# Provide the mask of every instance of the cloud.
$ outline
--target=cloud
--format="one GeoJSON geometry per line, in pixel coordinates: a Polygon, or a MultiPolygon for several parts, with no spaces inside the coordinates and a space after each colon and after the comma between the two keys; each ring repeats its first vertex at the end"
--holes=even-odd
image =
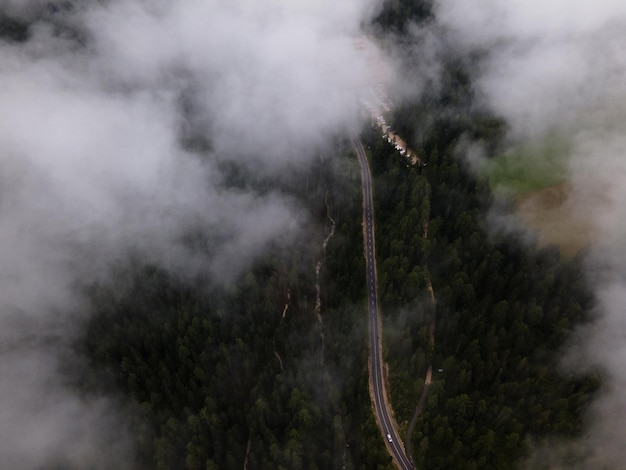
{"type": "Polygon", "coordinates": [[[57,465],[64,468],[83,468],[106,469],[113,463],[118,468],[132,468],[132,438],[129,431],[112,411],[114,405],[111,400],[103,398],[84,400],[70,393],[59,383],[58,366],[53,358],[59,353],[53,347],[47,351],[40,345],[23,345],[13,350],[3,350],[0,356],[0,372],[3,378],[0,388],[0,418],[4,424],[0,428],[2,465],[7,468],[24,469],[40,468],[44,465],[57,465]]]}
{"type": "Polygon", "coordinates": [[[132,455],[125,433],[109,433],[124,422],[107,400],[78,398],[59,377],[59,355],[78,332],[68,312],[80,307],[73,290],[78,281],[105,278],[109,267],[132,252],[171,269],[206,271],[221,282],[229,282],[274,243],[294,243],[307,223],[307,214],[296,202],[276,189],[255,190],[252,185],[233,185],[222,164],[244,165],[255,178],[288,178],[290,169],[305,165],[337,135],[350,133],[360,127],[358,90],[368,66],[353,47],[353,40],[373,10],[374,2],[300,2],[232,0],[226,1],[183,0],[176,2],[133,0],[67,2],[9,1],[0,8],[1,13],[29,22],[29,39],[22,43],[0,39],[0,245],[0,328],[2,332],[0,404],[1,460],[14,468],[36,468],[53,461],[82,468],[124,467],[132,455]],[[187,234],[200,232],[208,242],[199,248],[184,242],[187,234]]]}
{"type": "Polygon", "coordinates": [[[610,90],[623,87],[621,77],[626,65],[626,61],[620,53],[625,41],[621,33],[626,17],[626,7],[619,2],[609,0],[593,3],[580,0],[572,2],[530,2],[514,1],[505,3],[482,0],[465,2],[460,6],[448,0],[439,0],[436,5],[437,18],[455,39],[459,47],[489,50],[487,66],[478,86],[488,99],[493,109],[507,117],[516,131],[528,135],[538,134],[550,126],[560,126],[583,114],[610,90]]]}
{"type": "Polygon", "coordinates": [[[186,80],[194,92],[193,101],[203,109],[199,121],[202,131],[211,132],[216,152],[255,160],[259,149],[263,149],[275,162],[298,161],[310,153],[310,147],[320,144],[320,136],[356,129],[355,117],[359,104],[353,87],[365,70],[365,63],[355,53],[351,40],[357,34],[362,17],[355,1],[340,2],[337,8],[314,8],[311,16],[304,4],[291,8],[280,2],[256,3],[243,1],[210,3],[190,0],[153,11],[141,3],[117,2],[108,8],[88,17],[95,30],[94,47],[102,56],[104,66],[126,85],[168,82],[175,87],[186,80]]]}

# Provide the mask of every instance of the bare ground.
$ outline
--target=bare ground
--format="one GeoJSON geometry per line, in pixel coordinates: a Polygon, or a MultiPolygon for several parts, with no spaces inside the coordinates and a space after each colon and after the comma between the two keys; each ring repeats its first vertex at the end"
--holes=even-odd
{"type": "Polygon", "coordinates": [[[586,196],[582,202],[578,195],[573,194],[572,186],[568,181],[559,184],[521,195],[516,198],[516,206],[521,217],[530,227],[539,231],[539,245],[558,244],[564,256],[572,256],[585,247],[589,245],[596,235],[596,230],[593,218],[583,208],[592,202],[586,196]]]}

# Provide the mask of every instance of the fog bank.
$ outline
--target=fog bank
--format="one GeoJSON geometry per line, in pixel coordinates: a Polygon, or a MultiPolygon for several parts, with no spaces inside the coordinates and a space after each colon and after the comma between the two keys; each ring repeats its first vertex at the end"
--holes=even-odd
{"type": "Polygon", "coordinates": [[[52,3],[33,0],[8,0],[0,8],[1,13],[30,25],[25,43],[0,36],[0,233],[2,273],[0,277],[0,374],[1,435],[0,460],[12,468],[38,468],[54,462],[79,468],[125,468],[133,459],[123,422],[110,400],[78,398],[65,384],[58,373],[60,353],[77,333],[67,313],[81,310],[75,291],[76,283],[105,278],[109,267],[132,252],[155,264],[183,271],[203,270],[223,282],[230,282],[273,243],[292,244],[307,224],[307,214],[290,198],[278,191],[257,191],[232,185],[222,170],[223,163],[245,164],[252,174],[277,178],[306,163],[335,136],[360,128],[357,77],[367,66],[353,48],[353,39],[372,12],[371,4],[349,0],[337,3],[301,2],[231,0],[201,1],[119,0],[52,3]],[[199,249],[182,242],[189,232],[205,234],[209,243],[199,249]]]}

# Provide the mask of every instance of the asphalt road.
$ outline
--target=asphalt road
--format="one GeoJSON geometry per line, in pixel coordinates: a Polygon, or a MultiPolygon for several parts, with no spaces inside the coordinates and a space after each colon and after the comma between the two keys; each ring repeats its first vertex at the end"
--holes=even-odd
{"type": "Polygon", "coordinates": [[[401,441],[392,423],[385,401],[385,391],[383,377],[383,366],[380,334],[380,326],[377,293],[377,280],[375,250],[373,202],[371,179],[371,175],[364,148],[359,138],[353,137],[353,143],[361,166],[362,176],[363,206],[364,212],[363,218],[366,266],[366,274],[368,305],[368,310],[371,374],[370,380],[372,385],[375,410],[387,447],[397,465],[404,470],[415,469],[406,455],[401,441]],[[391,443],[387,437],[391,435],[391,443]]]}

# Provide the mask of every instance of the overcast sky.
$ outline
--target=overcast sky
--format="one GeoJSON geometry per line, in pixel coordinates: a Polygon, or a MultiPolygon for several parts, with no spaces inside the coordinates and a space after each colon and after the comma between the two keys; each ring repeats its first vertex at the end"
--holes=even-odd
{"type": "Polygon", "coordinates": [[[580,370],[596,364],[607,368],[607,380],[600,397],[593,405],[583,443],[588,444],[594,456],[580,468],[591,469],[607,463],[611,469],[621,467],[626,459],[623,443],[626,427],[623,417],[626,404],[626,277],[626,51],[626,3],[619,0],[548,0],[464,0],[436,0],[436,9],[439,25],[445,29],[460,49],[480,48],[490,50],[477,86],[491,107],[511,124],[513,138],[536,140],[555,130],[572,143],[572,150],[569,160],[569,172],[572,189],[570,202],[578,217],[591,222],[595,229],[595,244],[587,273],[600,301],[600,319],[582,332],[572,354],[576,359],[567,366],[580,370]]]}
{"type": "Polygon", "coordinates": [[[24,45],[0,40],[0,262],[3,267],[0,279],[0,460],[10,468],[34,469],[57,458],[84,468],[121,468],[129,457],[128,438],[107,401],[84,401],[60,384],[58,351],[74,334],[64,312],[74,310],[77,301],[72,294],[76,281],[99,278],[111,264],[136,249],[153,262],[175,268],[200,262],[222,279],[231,279],[275,239],[294,240],[306,226],[307,216],[292,199],[278,192],[260,195],[248,190],[227,188],[215,161],[245,162],[253,174],[276,176],[310,159],[336,135],[346,135],[360,127],[357,79],[367,66],[352,44],[361,24],[371,13],[370,3],[356,0],[303,2],[234,0],[149,0],[75,1],[72,10],[55,10],[38,0],[4,0],[4,13],[31,21],[30,38],[24,45]],[[200,261],[179,242],[189,227],[212,234],[219,243],[210,247],[215,256],[200,261]],[[199,155],[181,145],[183,136],[201,137],[210,143],[211,152],[199,155]]]}

